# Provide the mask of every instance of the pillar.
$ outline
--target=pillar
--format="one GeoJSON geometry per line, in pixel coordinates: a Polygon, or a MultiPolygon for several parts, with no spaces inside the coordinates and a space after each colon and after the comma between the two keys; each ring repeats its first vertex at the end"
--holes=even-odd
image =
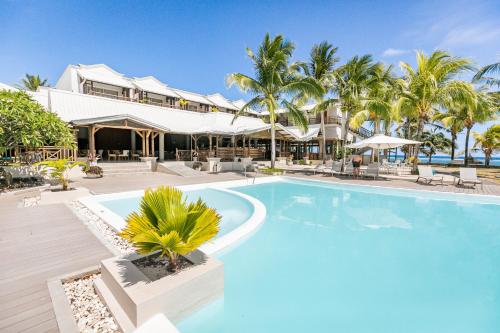
{"type": "Polygon", "coordinates": [[[134,152],[135,152],[136,148],[136,134],[135,130],[131,130],[131,151],[134,152]]]}
{"type": "Polygon", "coordinates": [[[164,138],[165,134],[162,132],[160,132],[159,135],[159,159],[160,161],[164,161],[164,138]]]}
{"type": "Polygon", "coordinates": [[[95,156],[95,129],[94,125],[90,125],[88,133],[89,133],[88,142],[89,140],[89,154],[92,154],[90,155],[95,156]]]}

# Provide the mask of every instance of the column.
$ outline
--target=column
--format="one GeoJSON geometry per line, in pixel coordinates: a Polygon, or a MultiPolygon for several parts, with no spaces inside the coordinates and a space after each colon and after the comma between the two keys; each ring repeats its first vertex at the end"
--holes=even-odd
{"type": "Polygon", "coordinates": [[[95,129],[94,125],[91,125],[89,128],[89,135],[88,139],[89,143],[89,154],[92,154],[90,155],[95,156],[95,129]]]}
{"type": "Polygon", "coordinates": [[[131,130],[131,151],[134,152],[135,152],[136,148],[136,135],[135,130],[131,130]]]}
{"type": "Polygon", "coordinates": [[[159,159],[160,161],[164,161],[164,149],[165,151],[164,143],[164,139],[165,133],[161,132],[159,134],[159,159]]]}

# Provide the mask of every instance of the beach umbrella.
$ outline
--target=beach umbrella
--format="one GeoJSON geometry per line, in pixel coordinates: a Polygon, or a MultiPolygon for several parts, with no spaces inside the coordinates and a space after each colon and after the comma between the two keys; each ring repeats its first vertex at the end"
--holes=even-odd
{"type": "Polygon", "coordinates": [[[367,139],[345,146],[348,148],[354,148],[356,149],[368,147],[377,150],[377,154],[380,149],[388,149],[400,147],[406,145],[411,145],[422,144],[418,141],[411,140],[395,137],[388,136],[381,134],[377,134],[367,139]]]}

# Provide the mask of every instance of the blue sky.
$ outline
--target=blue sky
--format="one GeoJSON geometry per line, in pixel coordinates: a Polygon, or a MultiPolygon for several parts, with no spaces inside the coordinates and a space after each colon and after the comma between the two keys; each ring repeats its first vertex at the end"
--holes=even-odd
{"type": "MultiPolygon", "coordinates": [[[[204,93],[220,92],[231,98],[245,97],[235,88],[227,90],[224,80],[226,74],[237,71],[251,73],[251,67],[244,51],[244,47],[256,48],[266,32],[284,35],[296,44],[295,59],[306,59],[312,44],[327,40],[339,48],[339,57],[344,61],[356,54],[372,54],[376,60],[397,64],[402,60],[413,63],[415,49],[420,49],[429,52],[438,48],[447,50],[456,55],[468,57],[479,65],[495,62],[500,58],[500,6],[499,0],[455,1],[278,1],[271,2],[243,1],[28,1],[0,0],[0,81],[9,84],[17,83],[25,73],[38,73],[53,85],[67,64],[82,64],[104,63],[129,76],[153,75],[173,87],[204,93]]],[[[485,126],[477,126],[476,130],[482,130],[485,126]]]]}

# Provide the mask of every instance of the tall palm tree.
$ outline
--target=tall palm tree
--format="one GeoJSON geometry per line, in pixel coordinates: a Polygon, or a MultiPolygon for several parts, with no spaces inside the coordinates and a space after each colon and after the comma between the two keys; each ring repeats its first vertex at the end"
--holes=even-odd
{"type": "Polygon", "coordinates": [[[365,55],[360,57],[356,55],[345,64],[339,67],[335,72],[335,81],[334,90],[340,99],[343,122],[342,136],[343,144],[343,168],[345,168],[345,161],[347,138],[349,130],[350,119],[353,114],[362,109],[362,103],[368,88],[370,80],[377,65],[373,63],[372,55],[365,55]]]}
{"type": "Polygon", "coordinates": [[[491,86],[495,85],[500,88],[500,62],[496,63],[490,64],[483,67],[477,72],[473,78],[473,82],[483,82],[488,85],[491,86]],[[497,75],[497,77],[492,76],[490,75],[497,75]]]}
{"type": "Polygon", "coordinates": [[[336,100],[333,100],[328,94],[329,90],[332,88],[334,80],[333,70],[335,65],[340,59],[335,55],[339,47],[336,47],[324,40],[321,44],[314,45],[310,53],[310,57],[309,62],[302,65],[303,70],[307,76],[313,78],[324,90],[324,94],[315,98],[316,106],[310,111],[314,114],[320,114],[322,140],[323,146],[322,155],[323,163],[326,159],[326,138],[325,117],[325,113],[328,109],[336,100]]]}
{"type": "Polygon", "coordinates": [[[500,150],[500,124],[495,124],[487,129],[484,133],[473,132],[473,136],[475,140],[474,148],[480,147],[485,155],[485,165],[489,166],[492,154],[496,151],[500,150]]]}
{"type": "Polygon", "coordinates": [[[254,78],[241,73],[228,74],[227,81],[228,86],[236,85],[244,92],[249,92],[255,96],[236,113],[235,118],[250,108],[268,111],[271,128],[271,168],[275,165],[276,152],[275,148],[276,138],[276,126],[277,115],[276,110],[280,107],[287,108],[289,117],[302,131],[307,131],[307,118],[297,105],[297,96],[308,96],[312,98],[323,95],[324,90],[314,79],[298,75],[298,64],[290,64],[290,59],[295,47],[292,43],[280,35],[272,38],[267,33],[256,54],[247,47],[246,51],[253,64],[254,78]]]}
{"type": "Polygon", "coordinates": [[[47,81],[49,80],[45,79],[41,79],[39,75],[35,75],[25,74],[25,78],[21,79],[21,85],[18,87],[29,91],[37,91],[37,89],[41,86],[49,86],[47,81]]]}
{"type": "Polygon", "coordinates": [[[456,126],[462,126],[466,129],[465,144],[465,154],[464,165],[467,166],[469,162],[469,144],[471,131],[474,125],[478,123],[482,123],[493,119],[498,112],[498,107],[494,102],[493,98],[486,92],[484,88],[480,88],[474,92],[474,103],[450,103],[448,116],[441,119],[442,123],[449,127],[453,122],[457,123],[456,126]]]}
{"type": "MultiPolygon", "coordinates": [[[[401,62],[400,65],[404,75],[400,82],[402,87],[401,96],[398,102],[398,106],[400,113],[405,114],[412,119],[416,119],[417,123],[417,130],[415,139],[421,142],[421,137],[423,132],[425,123],[431,120],[434,114],[441,107],[445,107],[451,103],[461,104],[472,103],[473,97],[473,89],[468,83],[454,79],[458,74],[471,69],[471,64],[469,60],[464,58],[454,57],[444,51],[437,50],[428,56],[421,51],[416,52],[416,64],[415,68],[405,62],[401,62]]],[[[413,155],[418,156],[418,146],[413,155]]]]}

